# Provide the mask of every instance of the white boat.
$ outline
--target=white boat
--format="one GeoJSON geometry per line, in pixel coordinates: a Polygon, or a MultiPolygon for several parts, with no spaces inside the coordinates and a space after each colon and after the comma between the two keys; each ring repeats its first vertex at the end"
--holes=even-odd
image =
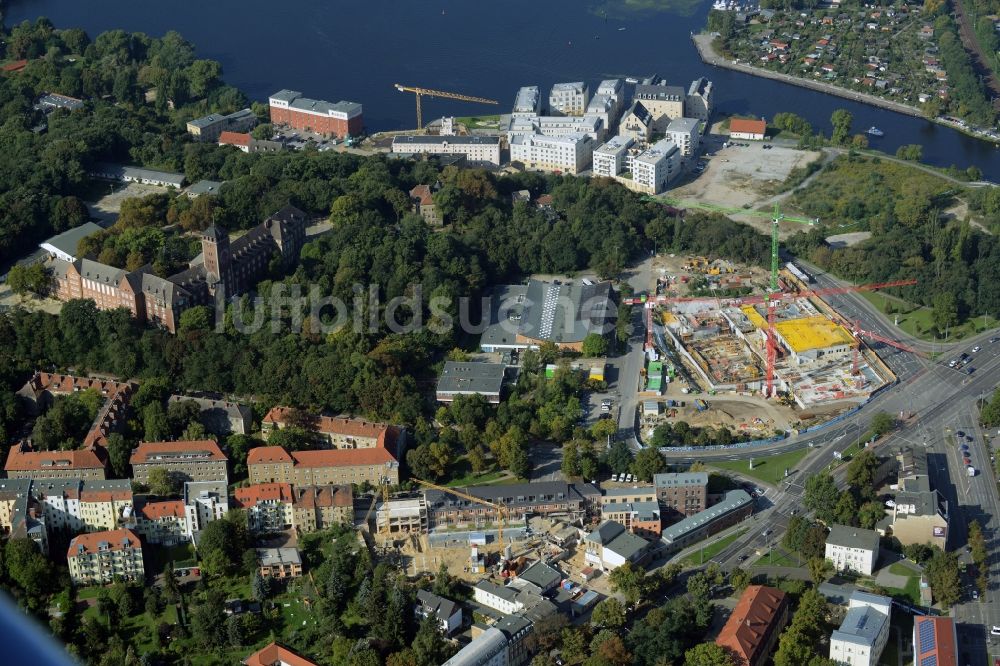
{"type": "Polygon", "coordinates": [[[873,126],[868,129],[866,133],[872,136],[879,137],[884,136],[884,132],[876,127],[873,126]]]}

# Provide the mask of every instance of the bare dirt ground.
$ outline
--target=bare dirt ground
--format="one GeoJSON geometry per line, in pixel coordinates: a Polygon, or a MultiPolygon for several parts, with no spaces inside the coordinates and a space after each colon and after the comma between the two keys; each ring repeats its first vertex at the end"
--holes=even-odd
{"type": "Polygon", "coordinates": [[[87,202],[92,216],[101,220],[102,226],[109,226],[118,216],[122,201],[128,198],[141,197],[155,193],[166,193],[169,188],[159,186],[136,183],[119,184],[115,183],[108,183],[110,193],[93,202],[87,202]]]}

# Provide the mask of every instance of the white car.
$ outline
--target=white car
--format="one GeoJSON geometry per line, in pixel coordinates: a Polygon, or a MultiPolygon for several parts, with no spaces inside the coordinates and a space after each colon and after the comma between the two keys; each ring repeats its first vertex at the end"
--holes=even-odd
{"type": "Polygon", "coordinates": [[[611,480],[613,482],[618,482],[619,478],[619,475],[616,473],[612,475],[611,480]]]}
{"type": "Polygon", "coordinates": [[[996,636],[1000,636],[1000,626],[995,625],[991,627],[990,634],[996,636]]]}
{"type": "Polygon", "coordinates": [[[972,353],[976,353],[980,351],[981,350],[981,346],[978,346],[978,345],[971,349],[972,353]]]}

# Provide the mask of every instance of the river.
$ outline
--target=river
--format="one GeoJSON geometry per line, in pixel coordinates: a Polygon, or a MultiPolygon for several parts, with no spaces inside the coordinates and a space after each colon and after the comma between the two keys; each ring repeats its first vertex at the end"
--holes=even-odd
{"type": "Polygon", "coordinates": [[[978,166],[989,180],[1000,181],[1000,151],[991,144],[927,121],[797,87],[703,64],[689,37],[703,26],[711,3],[707,0],[687,16],[670,11],[640,12],[623,9],[626,0],[609,0],[608,17],[584,0],[512,0],[482,3],[471,0],[285,0],[281,2],[218,0],[155,2],[128,0],[13,0],[8,10],[7,24],[46,15],[59,27],[83,27],[93,37],[105,30],[120,28],[159,36],[172,28],[194,43],[200,56],[221,61],[227,81],[259,101],[281,88],[291,88],[313,98],[362,102],[368,131],[400,129],[415,126],[414,97],[395,91],[393,83],[440,89],[499,100],[495,107],[424,98],[424,118],[508,111],[520,85],[548,86],[558,81],[587,80],[593,89],[601,78],[658,73],[672,84],[687,86],[692,79],[707,75],[714,83],[718,112],[752,114],[769,118],[779,111],[794,111],[829,133],[829,114],[838,107],[853,113],[855,133],[874,125],[885,131],[884,138],[870,140],[873,147],[893,154],[899,145],[921,143],[925,163],[941,166],[978,166]]]}

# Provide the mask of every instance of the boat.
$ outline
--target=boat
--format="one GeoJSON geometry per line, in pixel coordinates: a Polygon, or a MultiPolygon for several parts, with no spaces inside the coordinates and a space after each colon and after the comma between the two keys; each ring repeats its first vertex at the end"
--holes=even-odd
{"type": "Polygon", "coordinates": [[[866,133],[872,136],[879,137],[884,136],[884,132],[876,127],[873,126],[868,129],[866,133]]]}
{"type": "Polygon", "coordinates": [[[620,27],[619,26],[618,31],[624,31],[627,29],[624,27],[620,27]]]}

